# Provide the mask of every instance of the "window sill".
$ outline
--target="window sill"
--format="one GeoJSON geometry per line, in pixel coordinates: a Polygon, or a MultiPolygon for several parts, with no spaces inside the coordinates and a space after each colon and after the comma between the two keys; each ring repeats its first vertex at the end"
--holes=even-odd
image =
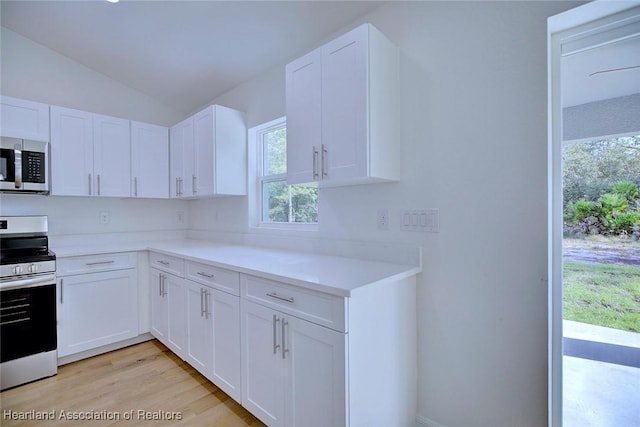
{"type": "Polygon", "coordinates": [[[313,233],[317,233],[318,229],[318,225],[314,224],[282,223],[283,224],[273,223],[261,223],[257,225],[252,225],[248,228],[250,232],[270,234],[282,234],[284,233],[293,235],[298,234],[306,236],[313,233]]]}

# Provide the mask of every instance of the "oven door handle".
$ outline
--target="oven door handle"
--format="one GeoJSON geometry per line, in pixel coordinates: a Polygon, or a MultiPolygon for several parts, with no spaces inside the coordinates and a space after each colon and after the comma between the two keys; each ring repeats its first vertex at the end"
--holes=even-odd
{"type": "Polygon", "coordinates": [[[39,276],[35,277],[23,278],[8,281],[0,282],[0,290],[18,289],[35,287],[47,285],[55,285],[56,281],[56,277],[55,274],[46,274],[39,276]]]}

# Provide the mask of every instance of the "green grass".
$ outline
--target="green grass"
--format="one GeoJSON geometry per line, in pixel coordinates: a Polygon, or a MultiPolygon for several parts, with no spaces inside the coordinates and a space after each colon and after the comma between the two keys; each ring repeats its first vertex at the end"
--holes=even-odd
{"type": "Polygon", "coordinates": [[[563,291],[563,300],[564,304],[563,315],[564,319],[628,331],[640,332],[640,267],[634,266],[620,266],[605,264],[586,264],[567,262],[564,266],[563,291]]]}

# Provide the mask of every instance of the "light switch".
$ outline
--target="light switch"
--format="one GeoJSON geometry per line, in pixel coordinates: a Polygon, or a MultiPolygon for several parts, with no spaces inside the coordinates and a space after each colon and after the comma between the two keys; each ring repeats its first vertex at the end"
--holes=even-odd
{"type": "Polygon", "coordinates": [[[401,222],[400,226],[401,230],[408,231],[415,231],[436,233],[439,232],[439,209],[411,209],[409,210],[402,210],[400,213],[401,222]]]}

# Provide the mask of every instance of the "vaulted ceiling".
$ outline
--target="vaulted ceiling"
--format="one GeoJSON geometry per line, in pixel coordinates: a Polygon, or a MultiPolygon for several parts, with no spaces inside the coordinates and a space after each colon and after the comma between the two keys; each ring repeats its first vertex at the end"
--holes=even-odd
{"type": "Polygon", "coordinates": [[[384,3],[377,1],[143,1],[123,0],[115,4],[102,0],[80,1],[15,1],[1,0],[0,13],[2,26],[55,51],[130,87],[138,90],[177,110],[189,112],[201,107],[237,85],[255,77],[276,65],[290,61],[343,27],[384,3]]]}
{"type": "MultiPolygon", "coordinates": [[[[58,1],[1,0],[0,5],[1,24],[5,27],[180,111],[189,112],[201,107],[232,88],[300,55],[350,23],[385,3],[380,1],[177,1],[123,0],[115,4],[102,0],[58,1]]],[[[640,92],[640,34],[635,38],[566,56],[563,60],[563,106],[570,106],[640,92]]]]}

